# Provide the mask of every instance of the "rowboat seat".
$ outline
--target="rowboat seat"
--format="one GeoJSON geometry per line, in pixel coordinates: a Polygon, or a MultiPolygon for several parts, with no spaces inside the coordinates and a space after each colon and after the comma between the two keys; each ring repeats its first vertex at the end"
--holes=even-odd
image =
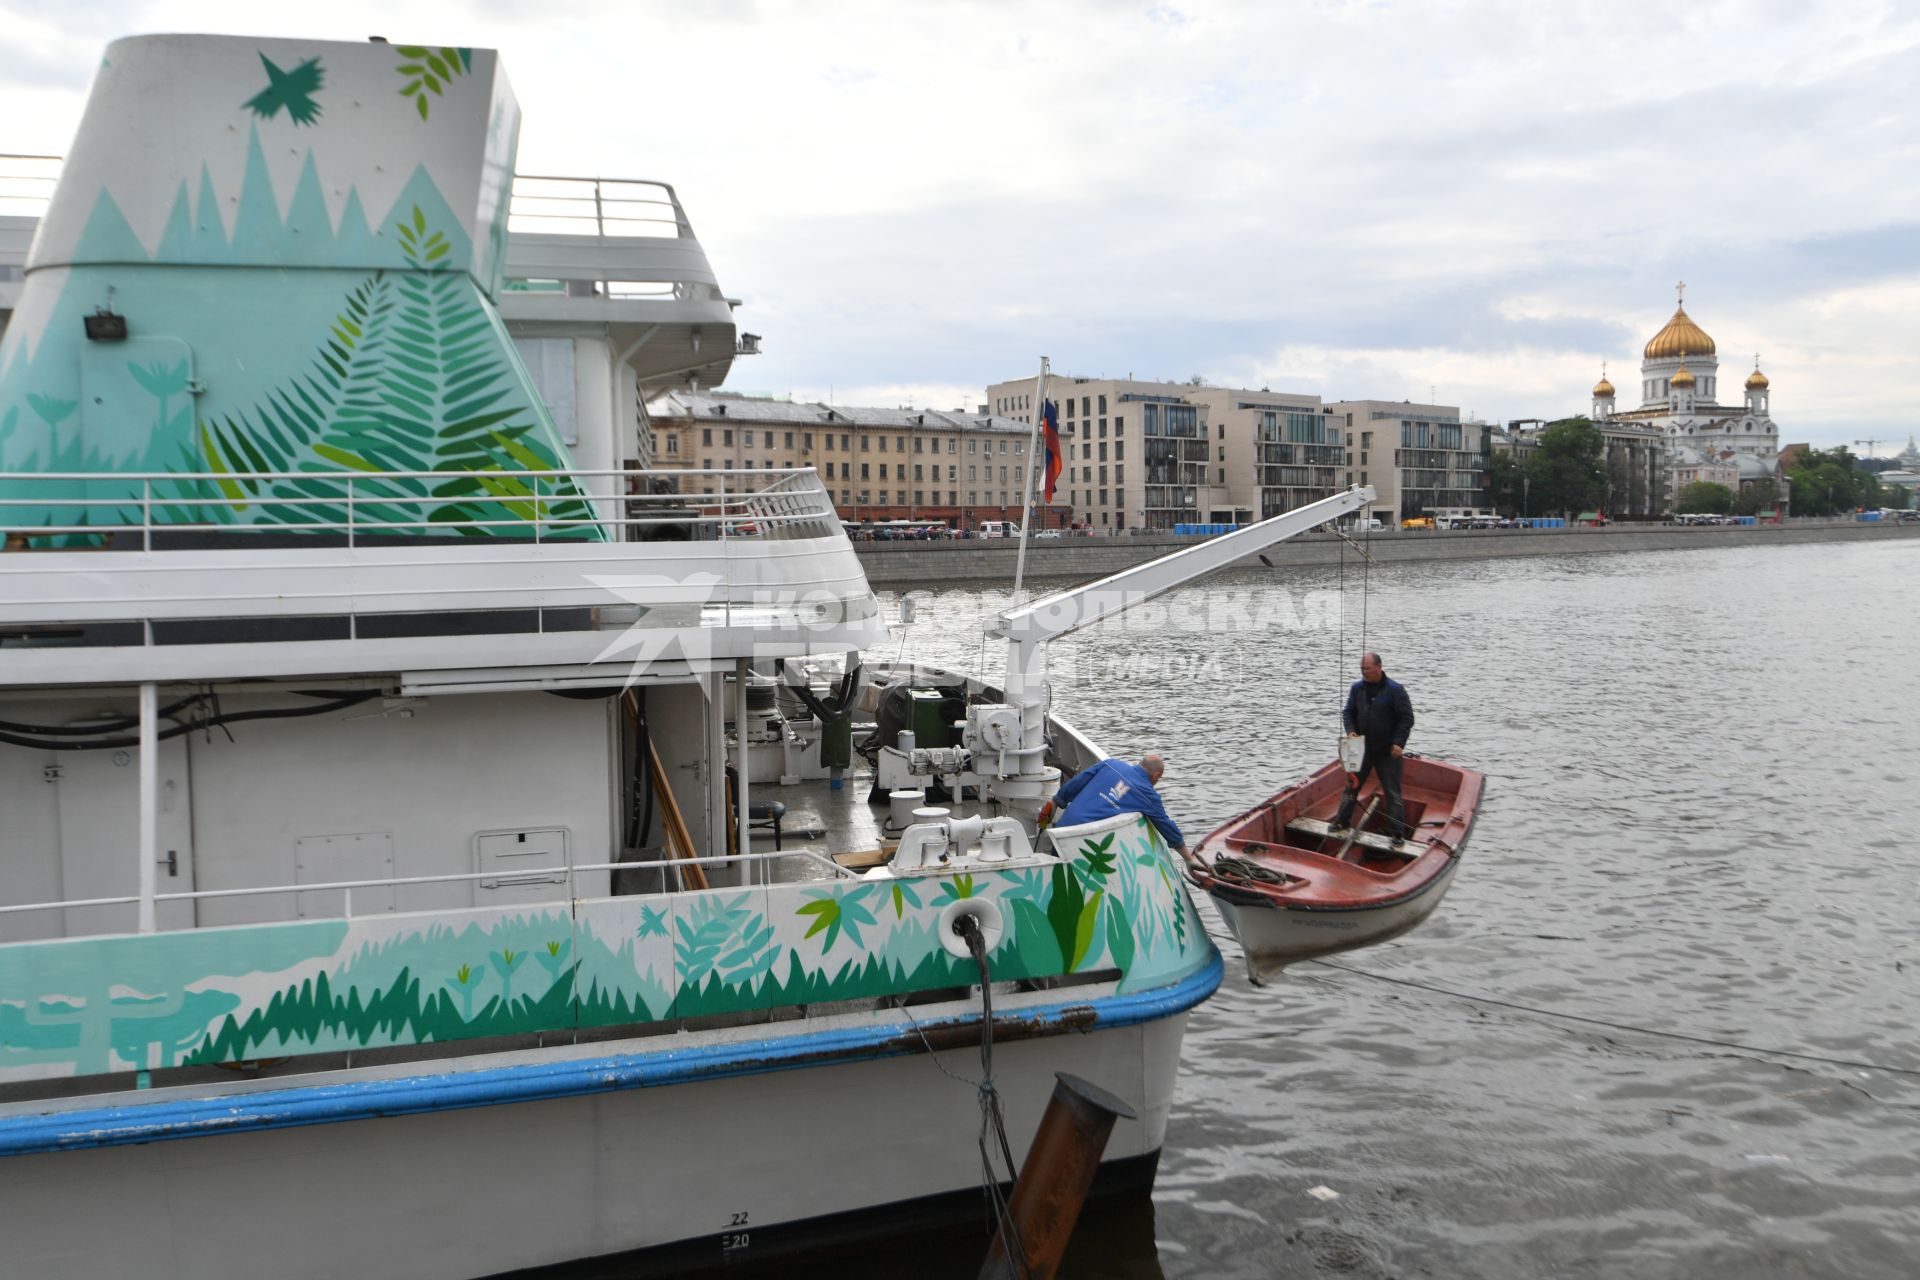
{"type": "MultiPolygon", "coordinates": [[[[1354,844],[1376,852],[1408,858],[1416,858],[1426,851],[1425,846],[1418,846],[1377,833],[1361,832],[1354,837],[1354,844]]],[[[1298,834],[1336,840],[1345,839],[1345,832],[1336,835],[1332,824],[1325,820],[1306,817],[1297,817],[1288,822],[1287,830],[1298,834]]]]}

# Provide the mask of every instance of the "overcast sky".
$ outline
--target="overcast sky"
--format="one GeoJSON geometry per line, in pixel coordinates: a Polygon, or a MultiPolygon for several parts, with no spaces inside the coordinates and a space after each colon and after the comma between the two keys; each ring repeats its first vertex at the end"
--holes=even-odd
{"type": "Polygon", "coordinates": [[[1317,4],[621,3],[367,3],[339,0],[302,14],[256,3],[0,3],[0,149],[64,152],[103,44],[120,35],[166,29],[498,46],[525,111],[521,171],[660,178],[675,183],[744,328],[764,335],[766,355],[738,362],[729,386],[867,404],[977,405],[986,383],[1029,374],[1044,353],[1059,373],[1184,378],[1349,398],[1428,398],[1496,419],[1584,412],[1603,359],[1627,399],[1637,399],[1639,349],[1669,316],[1682,277],[1690,313],[1718,341],[1724,384],[1733,388],[1760,352],[1785,440],[1906,442],[1920,361],[1920,6],[1876,3],[1317,4]]]}

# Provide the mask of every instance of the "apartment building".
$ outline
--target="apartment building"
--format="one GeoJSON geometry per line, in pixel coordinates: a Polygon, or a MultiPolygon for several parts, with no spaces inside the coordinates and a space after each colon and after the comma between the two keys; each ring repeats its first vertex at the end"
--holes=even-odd
{"type": "Polygon", "coordinates": [[[715,494],[725,487],[725,471],[762,468],[812,468],[818,471],[843,520],[935,519],[954,527],[972,527],[984,519],[1018,519],[1026,480],[1028,427],[1005,416],[948,411],[859,407],[719,392],[673,392],[647,406],[655,468],[694,470],[681,487],[688,494],[715,494]]]}
{"type": "MultiPolygon", "coordinates": [[[[1055,498],[1069,510],[1071,521],[1101,530],[1158,529],[1196,522],[1248,523],[1323,498],[1341,486],[1341,433],[1316,396],[1149,381],[1056,375],[1048,379],[1047,396],[1057,404],[1064,463],[1055,498]]],[[[1033,378],[997,382],[986,389],[986,410],[1026,425],[1035,418],[1033,378]]]]}
{"type": "Polygon", "coordinates": [[[1402,401],[1361,400],[1330,403],[1327,407],[1344,434],[1345,461],[1342,484],[1368,484],[1376,489],[1376,500],[1367,513],[1387,523],[1443,509],[1487,507],[1487,459],[1492,428],[1484,422],[1462,422],[1458,407],[1402,401]]]}

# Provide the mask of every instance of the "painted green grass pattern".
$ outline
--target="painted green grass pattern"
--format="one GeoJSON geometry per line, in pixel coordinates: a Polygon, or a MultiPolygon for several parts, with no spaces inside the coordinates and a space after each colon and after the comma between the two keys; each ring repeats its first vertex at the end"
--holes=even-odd
{"type": "MultiPolygon", "coordinates": [[[[1082,842],[1058,865],[925,879],[688,893],[648,902],[621,899],[582,903],[573,914],[548,909],[411,923],[399,917],[333,923],[332,958],[274,941],[289,925],[104,940],[99,951],[66,951],[66,977],[22,985],[0,1004],[0,1066],[61,1062],[82,1075],[133,1065],[207,1064],[368,1047],[642,1024],[663,1019],[877,998],[968,986],[978,978],[973,962],[946,952],[936,932],[941,911],[955,900],[978,898],[998,905],[1006,930],[991,959],[996,976],[1013,980],[1117,968],[1123,990],[1168,981],[1204,961],[1202,936],[1184,920],[1191,907],[1156,840],[1118,832],[1082,842]],[[130,964],[163,975],[140,959],[149,953],[179,955],[154,994],[113,997],[112,1017],[84,1023],[62,1013],[62,998],[105,1005],[130,964]],[[243,996],[223,988],[236,980],[197,976],[235,973],[233,957],[271,955],[300,975],[243,996]],[[79,976],[70,963],[96,954],[112,961],[79,976]]],[[[33,948],[72,944],[26,943],[0,949],[0,960],[23,977],[35,973],[33,948]]]]}

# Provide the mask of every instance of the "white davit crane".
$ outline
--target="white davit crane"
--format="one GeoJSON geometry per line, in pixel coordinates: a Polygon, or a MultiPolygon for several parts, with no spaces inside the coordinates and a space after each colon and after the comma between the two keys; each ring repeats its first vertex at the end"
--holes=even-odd
{"type": "Polygon", "coordinates": [[[970,706],[963,740],[973,775],[990,780],[995,798],[1030,820],[1058,787],[1059,772],[1045,763],[1045,717],[1050,698],[1044,659],[1046,643],[1104,619],[1372,503],[1376,493],[1370,486],[1355,486],[1334,495],[1079,587],[1010,609],[987,623],[987,634],[1008,640],[1004,703],[970,706]]]}

